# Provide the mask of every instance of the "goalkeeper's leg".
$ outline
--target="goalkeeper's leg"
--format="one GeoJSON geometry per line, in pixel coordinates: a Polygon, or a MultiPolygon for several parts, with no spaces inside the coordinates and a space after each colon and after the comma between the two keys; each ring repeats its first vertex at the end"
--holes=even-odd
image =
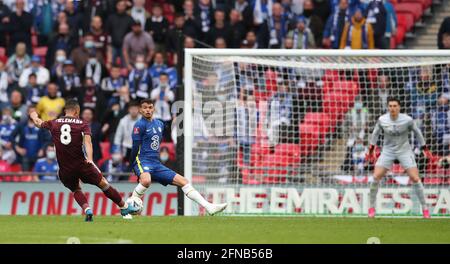
{"type": "Polygon", "coordinates": [[[417,167],[411,167],[413,168],[409,168],[406,170],[408,175],[413,183],[412,186],[414,191],[418,198],[420,202],[424,218],[430,218],[430,213],[425,201],[424,189],[423,185],[419,176],[419,172],[417,167]]]}
{"type": "MultiPolygon", "coordinates": [[[[401,164],[403,168],[405,168],[407,173],[411,180],[413,182],[412,187],[419,200],[421,205],[424,218],[430,218],[429,210],[428,209],[425,202],[424,188],[420,178],[414,154],[412,152],[407,154],[401,155],[398,157],[401,164]]],[[[427,150],[426,150],[429,154],[431,159],[432,154],[427,150]]]]}
{"type": "Polygon", "coordinates": [[[222,212],[226,207],[227,203],[218,204],[214,204],[209,202],[190,184],[187,179],[178,174],[177,173],[173,179],[172,185],[174,185],[182,188],[183,191],[187,197],[206,209],[209,214],[212,215],[222,212]]]}
{"type": "Polygon", "coordinates": [[[376,166],[374,172],[373,177],[373,181],[370,186],[369,201],[369,208],[368,215],[371,219],[375,216],[376,198],[378,191],[380,182],[385,175],[387,173],[388,169],[382,166],[376,166]]]}

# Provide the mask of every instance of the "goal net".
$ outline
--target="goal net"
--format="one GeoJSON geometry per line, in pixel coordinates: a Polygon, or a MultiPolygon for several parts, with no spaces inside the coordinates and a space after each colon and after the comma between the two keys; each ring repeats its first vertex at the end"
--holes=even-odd
{"type": "MultiPolygon", "coordinates": [[[[364,161],[369,144],[368,140],[379,116],[387,112],[387,98],[394,95],[402,101],[401,111],[411,116],[423,133],[428,145],[436,159],[424,158],[412,133],[410,140],[425,188],[426,201],[433,216],[450,216],[450,162],[445,157],[450,154],[450,53],[441,51],[416,51],[408,50],[394,51],[308,50],[235,50],[187,49],[185,64],[185,108],[184,123],[185,149],[185,176],[193,182],[194,186],[212,202],[229,202],[226,214],[337,215],[366,215],[369,203],[369,187],[374,166],[364,161]]],[[[418,200],[411,188],[411,181],[400,164],[395,163],[381,183],[376,206],[378,215],[399,216],[418,216],[421,211],[418,200]]],[[[186,198],[185,215],[200,215],[206,213],[186,198]]],[[[383,145],[381,135],[378,146],[383,145]]]]}

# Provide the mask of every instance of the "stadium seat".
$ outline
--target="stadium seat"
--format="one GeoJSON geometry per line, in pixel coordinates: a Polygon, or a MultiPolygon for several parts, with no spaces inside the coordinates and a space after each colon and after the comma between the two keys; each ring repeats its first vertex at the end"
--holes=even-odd
{"type": "Polygon", "coordinates": [[[45,62],[48,49],[48,47],[47,46],[44,46],[40,47],[34,47],[33,50],[33,54],[39,56],[41,59],[41,64],[44,65],[45,65],[46,61],[45,62]]]}
{"type": "Polygon", "coordinates": [[[399,2],[404,3],[418,3],[422,5],[422,9],[425,10],[431,6],[432,4],[432,0],[402,0],[399,2]]]}
{"type": "Polygon", "coordinates": [[[400,164],[393,164],[391,170],[392,173],[397,174],[402,174],[406,171],[405,170],[400,164]]]}
{"type": "Polygon", "coordinates": [[[138,181],[138,177],[135,175],[133,174],[129,176],[128,181],[129,182],[133,183],[137,183],[138,181]]]}
{"type": "Polygon", "coordinates": [[[317,126],[313,124],[301,123],[299,127],[300,131],[300,150],[301,156],[306,156],[314,153],[318,146],[320,133],[317,126]]]}
{"type": "Polygon", "coordinates": [[[394,37],[390,39],[390,49],[396,49],[397,47],[397,45],[395,37],[394,37]]]}
{"type": "Polygon", "coordinates": [[[175,53],[173,52],[167,52],[167,65],[170,67],[175,66],[175,53]]]}
{"type": "Polygon", "coordinates": [[[41,47],[37,47],[33,48],[33,54],[41,57],[45,57],[47,53],[48,48],[47,46],[43,46],[41,47]]]}
{"type": "Polygon", "coordinates": [[[196,184],[205,183],[206,183],[206,178],[205,176],[193,175],[192,178],[192,183],[196,184]]]}
{"type": "Polygon", "coordinates": [[[38,36],[36,34],[32,34],[31,37],[32,46],[33,48],[38,47],[38,36]]]}
{"type": "Polygon", "coordinates": [[[426,185],[439,185],[443,183],[444,183],[444,178],[440,177],[424,177],[423,182],[426,185]]]}
{"type": "Polygon", "coordinates": [[[322,135],[323,136],[330,131],[331,125],[331,121],[330,116],[326,113],[310,112],[305,115],[303,122],[305,123],[318,125],[319,128],[322,135]]]}
{"type": "Polygon", "coordinates": [[[263,183],[269,184],[282,183],[286,182],[286,178],[288,174],[288,167],[281,164],[278,156],[275,153],[273,154],[266,155],[262,161],[261,166],[264,170],[265,171],[263,179],[263,183]]]}
{"type": "Polygon", "coordinates": [[[261,160],[262,160],[262,158],[270,153],[270,148],[262,145],[257,144],[253,144],[251,148],[250,157],[250,163],[253,164],[261,160]]]}
{"type": "Polygon", "coordinates": [[[255,89],[254,92],[254,96],[256,103],[259,103],[261,101],[267,101],[269,97],[269,93],[265,91],[260,91],[259,89],[255,89]]]}
{"type": "Polygon", "coordinates": [[[349,110],[355,99],[358,90],[356,86],[354,88],[355,82],[351,81],[348,81],[347,84],[340,84],[339,86],[341,90],[335,90],[332,92],[325,94],[322,102],[322,106],[323,112],[328,114],[331,120],[331,127],[334,127],[338,122],[342,120],[345,114],[349,110]],[[349,90],[343,87],[350,85],[350,87],[354,87],[353,90],[349,90]]]}
{"type": "Polygon", "coordinates": [[[243,169],[240,171],[242,178],[242,182],[243,184],[252,185],[260,184],[262,183],[260,180],[256,179],[254,174],[251,173],[251,170],[247,169],[243,169]]]}
{"type": "Polygon", "coordinates": [[[301,149],[299,145],[298,144],[294,144],[282,143],[284,144],[279,144],[275,146],[275,150],[274,154],[278,164],[282,167],[291,166],[295,167],[298,166],[301,161],[300,152],[301,154],[301,149]]]}
{"type": "Polygon", "coordinates": [[[163,16],[168,20],[169,24],[173,24],[174,22],[174,18],[175,16],[173,8],[172,10],[172,5],[168,3],[164,3],[162,6],[163,12],[163,16]]]}
{"type": "Polygon", "coordinates": [[[407,33],[413,29],[414,23],[414,17],[412,14],[408,13],[399,13],[397,14],[398,24],[399,26],[403,26],[407,33]]]}
{"type": "Polygon", "coordinates": [[[111,158],[111,154],[110,152],[111,146],[110,142],[106,141],[102,142],[100,142],[100,146],[102,155],[102,157],[98,162],[98,166],[101,167],[105,161],[111,158]]]}
{"type": "Polygon", "coordinates": [[[423,11],[422,4],[418,3],[398,3],[395,7],[396,13],[409,13],[413,14],[415,23],[416,22],[419,21],[423,13],[423,11]]]}
{"type": "MultiPolygon", "coordinates": [[[[405,27],[403,25],[399,25],[397,29],[397,32],[395,38],[395,44],[398,45],[403,43],[405,38],[406,32],[405,27]]],[[[412,16],[411,17],[412,19],[412,16]]]]}
{"type": "Polygon", "coordinates": [[[277,91],[277,83],[278,73],[275,71],[268,69],[270,70],[265,71],[264,75],[265,79],[265,89],[269,94],[268,96],[277,91]]]}

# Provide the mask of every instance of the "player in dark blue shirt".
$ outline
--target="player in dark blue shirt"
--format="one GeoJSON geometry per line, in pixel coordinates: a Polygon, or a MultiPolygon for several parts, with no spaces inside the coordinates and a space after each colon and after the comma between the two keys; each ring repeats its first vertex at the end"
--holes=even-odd
{"type": "Polygon", "coordinates": [[[142,199],[145,192],[150,186],[152,181],[158,182],[166,186],[169,184],[181,187],[186,196],[200,205],[204,207],[209,214],[213,215],[222,211],[226,208],[227,203],[219,204],[214,204],[210,203],[196,190],[189,183],[187,179],[161,164],[159,159],[160,145],[163,136],[164,124],[161,120],[153,118],[154,108],[154,102],[149,99],[145,99],[140,102],[140,111],[142,118],[134,125],[132,134],[133,144],[130,159],[130,163],[135,173],[139,178],[139,183],[133,191],[133,195],[142,199]]]}

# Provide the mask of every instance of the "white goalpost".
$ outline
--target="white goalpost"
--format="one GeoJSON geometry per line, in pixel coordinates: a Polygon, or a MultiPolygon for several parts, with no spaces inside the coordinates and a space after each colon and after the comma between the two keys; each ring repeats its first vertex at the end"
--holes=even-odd
{"type": "MultiPolygon", "coordinates": [[[[410,141],[425,188],[426,202],[433,217],[450,217],[450,51],[440,50],[269,50],[247,49],[185,49],[184,82],[185,87],[183,119],[184,153],[184,176],[209,200],[216,203],[229,202],[225,215],[281,215],[366,216],[369,202],[369,186],[372,179],[373,165],[363,160],[369,146],[368,139],[379,116],[387,112],[387,97],[394,96],[402,102],[402,112],[411,116],[421,130],[430,149],[435,154],[435,159],[427,159],[421,153],[416,139],[411,133],[410,141]]],[[[420,205],[412,190],[410,181],[401,165],[396,162],[381,183],[376,205],[378,216],[419,216],[421,211],[420,205]]],[[[185,197],[184,215],[204,215],[204,211],[185,197]]],[[[381,149],[382,140],[381,136],[378,145],[381,149]]]]}

